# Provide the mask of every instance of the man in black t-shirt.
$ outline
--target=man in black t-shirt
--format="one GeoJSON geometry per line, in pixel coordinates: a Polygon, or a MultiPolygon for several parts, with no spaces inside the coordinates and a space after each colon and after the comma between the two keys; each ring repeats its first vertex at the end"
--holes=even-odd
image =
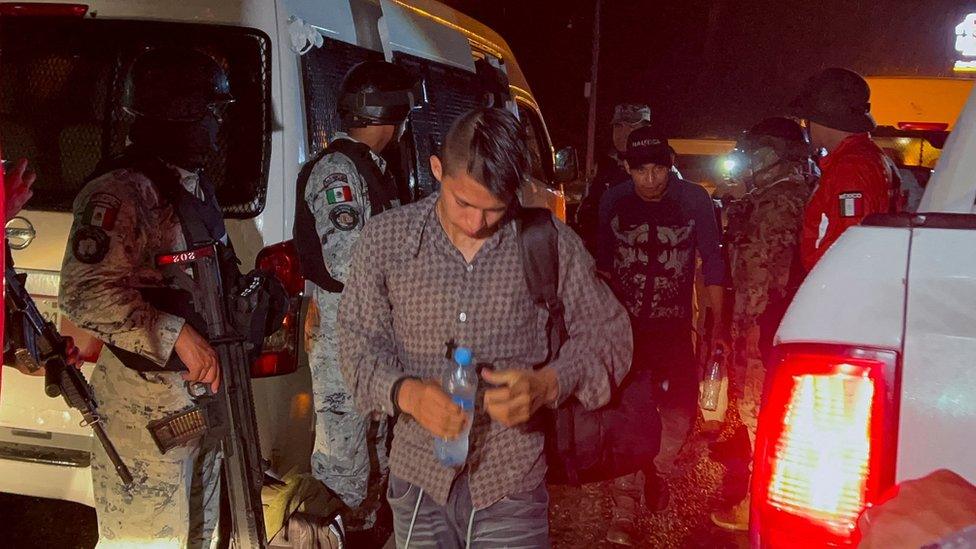
{"type": "MultiPolygon", "coordinates": [[[[711,200],[704,188],[679,178],[672,170],[673,156],[667,140],[656,135],[651,128],[643,128],[630,133],[624,159],[631,179],[607,191],[600,204],[597,256],[597,269],[607,277],[614,292],[630,313],[634,334],[635,353],[632,371],[649,371],[654,382],[651,387],[636,389],[625,383],[620,392],[622,400],[630,399],[657,398],[662,421],[661,449],[653,464],[662,475],[669,475],[697,413],[698,374],[694,356],[692,333],[692,299],[697,253],[701,258],[707,297],[715,319],[722,319],[725,267],[720,248],[720,235],[711,200]]],[[[634,544],[636,505],[640,495],[638,475],[630,475],[616,480],[612,494],[615,502],[614,519],[607,540],[620,544],[634,544]]],[[[712,337],[713,344],[727,348],[725,328],[717,322],[712,337]]],[[[647,482],[659,480],[649,474],[647,482]]],[[[648,507],[659,506],[649,500],[648,507]]]]}

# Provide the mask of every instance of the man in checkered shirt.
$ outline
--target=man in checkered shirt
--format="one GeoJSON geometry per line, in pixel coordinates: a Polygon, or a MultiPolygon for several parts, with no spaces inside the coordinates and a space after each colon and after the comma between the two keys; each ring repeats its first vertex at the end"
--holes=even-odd
{"type": "Polygon", "coordinates": [[[604,406],[631,366],[632,339],[628,315],[595,272],[593,261],[573,231],[557,221],[560,289],[569,337],[557,358],[541,369],[532,368],[547,357],[546,311],[534,303],[526,284],[513,217],[518,207],[517,191],[528,168],[524,129],[514,115],[499,109],[478,109],[461,116],[448,132],[440,156],[431,157],[431,170],[442,186],[439,194],[370,219],[356,245],[339,310],[340,367],[358,405],[364,413],[401,414],[395,428],[390,459],[391,475],[387,496],[393,511],[398,547],[459,547],[463,545],[522,547],[549,547],[544,436],[538,421],[529,421],[539,408],[557,405],[573,395],[589,408],[604,406]],[[442,390],[439,381],[449,364],[444,354],[448,341],[473,349],[476,363],[492,365],[481,370],[483,401],[476,404],[467,463],[459,471],[440,464],[434,453],[434,437],[454,438],[462,432],[467,417],[442,390]]]}

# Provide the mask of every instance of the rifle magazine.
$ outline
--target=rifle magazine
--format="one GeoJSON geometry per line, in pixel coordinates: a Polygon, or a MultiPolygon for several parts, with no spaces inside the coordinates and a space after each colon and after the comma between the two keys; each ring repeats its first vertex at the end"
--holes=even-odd
{"type": "Polygon", "coordinates": [[[194,407],[158,420],[152,421],[146,426],[160,451],[163,455],[170,450],[206,435],[210,429],[210,424],[205,410],[199,406],[194,407]]]}

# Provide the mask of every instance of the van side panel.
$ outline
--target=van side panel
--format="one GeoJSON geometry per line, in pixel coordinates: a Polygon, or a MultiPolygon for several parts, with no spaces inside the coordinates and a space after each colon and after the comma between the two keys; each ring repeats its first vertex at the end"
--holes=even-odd
{"type": "Polygon", "coordinates": [[[915,228],[912,240],[908,290],[906,336],[902,370],[899,442],[896,473],[898,481],[923,476],[938,468],[948,468],[967,478],[971,482],[976,482],[976,453],[973,440],[976,435],[976,251],[976,230],[915,228]]]}
{"type": "MultiPolygon", "coordinates": [[[[257,254],[263,247],[290,239],[294,199],[294,182],[305,155],[304,127],[298,57],[290,48],[288,29],[289,14],[282,2],[246,2],[241,17],[241,25],[263,29],[272,38],[272,114],[271,153],[268,175],[268,194],[264,212],[257,218],[249,220],[228,220],[227,225],[244,266],[251,267],[257,254]]],[[[286,472],[294,468],[307,470],[308,458],[302,459],[303,453],[311,451],[311,419],[308,369],[300,366],[298,371],[290,375],[252,380],[253,397],[262,452],[265,458],[269,458],[275,471],[286,472]]]]}
{"type": "Polygon", "coordinates": [[[903,333],[905,282],[910,236],[910,229],[857,226],[851,228],[837,240],[807,277],[794,299],[777,333],[776,343],[811,342],[845,344],[900,351],[903,333]]]}

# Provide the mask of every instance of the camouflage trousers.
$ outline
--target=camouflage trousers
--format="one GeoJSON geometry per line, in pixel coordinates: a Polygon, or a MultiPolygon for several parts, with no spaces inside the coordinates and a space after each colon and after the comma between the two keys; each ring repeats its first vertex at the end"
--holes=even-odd
{"type": "Polygon", "coordinates": [[[766,372],[760,347],[760,339],[761,329],[758,323],[735,325],[733,329],[734,345],[734,351],[731,370],[732,388],[740,418],[748,431],[751,443],[754,447],[759,412],[766,372]]]}
{"type": "Polygon", "coordinates": [[[192,403],[179,373],[159,372],[141,374],[124,366],[108,349],[104,349],[91,381],[107,433],[134,477],[132,487],[125,489],[100,444],[94,443],[92,454],[92,479],[99,534],[98,547],[208,548],[216,546],[219,509],[221,452],[215,446],[195,444],[170,450],[165,456],[160,453],[146,428],[149,421],[189,407],[192,403]]]}
{"type": "Polygon", "coordinates": [[[389,472],[386,440],[389,427],[385,418],[377,419],[360,415],[355,408],[353,399],[340,372],[338,361],[338,344],[335,328],[339,296],[314,287],[313,294],[318,307],[319,325],[315,330],[308,353],[313,385],[313,400],[316,414],[315,429],[315,442],[311,458],[312,474],[337,495],[351,511],[342,515],[346,526],[349,530],[366,530],[374,525],[378,511],[382,504],[389,472]]]}

